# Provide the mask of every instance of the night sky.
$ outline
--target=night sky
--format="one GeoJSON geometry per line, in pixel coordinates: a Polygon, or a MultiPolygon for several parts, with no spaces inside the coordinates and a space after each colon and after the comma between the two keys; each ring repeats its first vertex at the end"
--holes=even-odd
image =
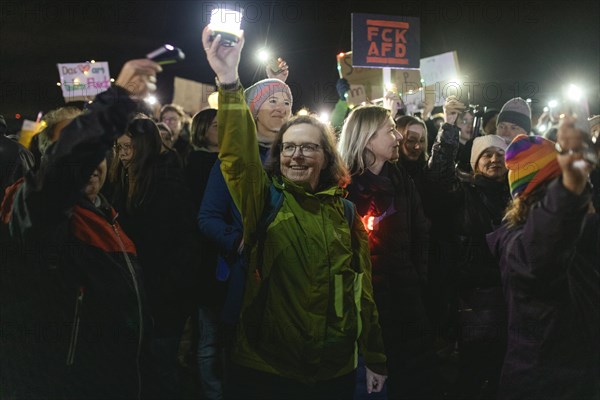
{"type": "MultiPolygon", "coordinates": [[[[474,2],[390,1],[325,1],[237,1],[248,12],[242,24],[246,37],[240,70],[242,83],[246,86],[266,76],[254,55],[263,45],[287,61],[290,67],[289,83],[294,92],[294,112],[304,105],[316,111],[332,109],[337,97],[334,86],[337,79],[335,54],[351,49],[351,12],[360,12],[421,17],[421,58],[456,50],[464,80],[472,83],[472,103],[500,108],[505,101],[516,96],[531,97],[534,114],[539,114],[549,99],[558,97],[564,85],[573,82],[585,87],[592,114],[600,113],[600,8],[597,2],[567,2],[550,4],[542,1],[507,1],[489,6],[474,2]]],[[[163,104],[171,100],[174,75],[212,84],[215,75],[209,68],[201,43],[201,31],[208,22],[210,9],[225,2],[179,1],[117,2],[105,1],[67,2],[21,1],[0,2],[0,112],[10,121],[17,112],[30,119],[40,111],[46,112],[64,104],[58,82],[57,62],[79,62],[93,59],[110,62],[111,74],[115,78],[126,59],[140,58],[166,42],[182,48],[187,57],[183,63],[165,66],[159,80],[157,97],[163,104]]]]}

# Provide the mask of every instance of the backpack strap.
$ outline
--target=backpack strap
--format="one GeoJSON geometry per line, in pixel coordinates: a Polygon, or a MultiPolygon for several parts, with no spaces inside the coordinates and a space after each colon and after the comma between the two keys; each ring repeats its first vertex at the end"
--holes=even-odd
{"type": "Polygon", "coordinates": [[[263,260],[264,244],[268,227],[273,222],[283,203],[284,196],[282,191],[278,189],[275,185],[270,184],[269,189],[269,193],[266,199],[264,208],[256,229],[250,240],[247,247],[248,251],[247,255],[249,256],[252,248],[257,244],[257,273],[259,278],[262,278],[262,266],[263,260]]]}
{"type": "Polygon", "coordinates": [[[342,200],[344,208],[344,215],[347,222],[350,228],[351,232],[353,228],[355,215],[356,213],[356,207],[354,203],[353,203],[349,200],[345,198],[342,198],[342,200]]]}

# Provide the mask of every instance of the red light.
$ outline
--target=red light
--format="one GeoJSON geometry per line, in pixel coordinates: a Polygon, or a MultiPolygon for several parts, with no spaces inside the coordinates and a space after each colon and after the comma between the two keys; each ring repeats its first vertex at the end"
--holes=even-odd
{"type": "Polygon", "coordinates": [[[367,229],[370,231],[372,231],[374,227],[374,216],[369,216],[367,220],[367,229]]]}
{"type": "Polygon", "coordinates": [[[21,118],[21,114],[17,113],[16,112],[15,117],[16,119],[20,119],[21,118]]]}
{"type": "Polygon", "coordinates": [[[341,58],[345,56],[345,53],[344,52],[340,52],[338,55],[339,58],[341,58]]]}
{"type": "Polygon", "coordinates": [[[368,232],[370,232],[374,230],[375,221],[375,217],[374,216],[366,215],[362,217],[361,220],[365,228],[368,232]]]}

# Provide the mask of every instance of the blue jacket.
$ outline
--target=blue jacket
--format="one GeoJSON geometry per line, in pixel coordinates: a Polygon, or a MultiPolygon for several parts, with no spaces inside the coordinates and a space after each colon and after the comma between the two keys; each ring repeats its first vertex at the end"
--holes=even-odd
{"type": "MultiPolygon", "coordinates": [[[[228,281],[228,286],[221,316],[223,322],[233,325],[237,323],[243,296],[246,269],[242,258],[237,251],[243,237],[243,226],[241,216],[231,197],[220,168],[220,160],[217,160],[211,170],[198,216],[198,225],[203,235],[211,239],[218,248],[220,254],[215,273],[215,280],[228,281]]],[[[268,155],[269,148],[261,146],[259,148],[261,159],[264,164],[268,155]]]]}

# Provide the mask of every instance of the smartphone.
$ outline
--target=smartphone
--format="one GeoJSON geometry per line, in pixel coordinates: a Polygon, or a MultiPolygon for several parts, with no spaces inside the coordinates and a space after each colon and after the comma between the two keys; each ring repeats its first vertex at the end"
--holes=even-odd
{"type": "Polygon", "coordinates": [[[271,58],[268,62],[267,64],[269,69],[276,75],[282,72],[282,71],[279,67],[279,61],[275,58],[271,58]]]}
{"type": "Polygon", "coordinates": [[[181,49],[173,46],[169,44],[165,44],[159,48],[147,54],[145,57],[156,62],[160,65],[172,64],[181,61],[185,59],[185,55],[181,49]]]}

